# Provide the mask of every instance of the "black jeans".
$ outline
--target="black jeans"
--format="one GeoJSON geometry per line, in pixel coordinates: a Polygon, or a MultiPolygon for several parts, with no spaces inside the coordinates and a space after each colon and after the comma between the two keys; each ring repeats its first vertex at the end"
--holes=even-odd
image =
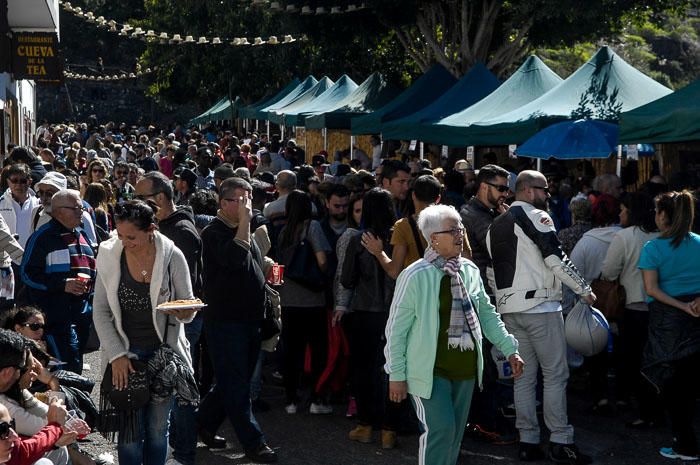
{"type": "Polygon", "coordinates": [[[316,389],[318,381],[326,366],[328,347],[328,319],[327,310],[322,307],[282,307],[282,325],[281,340],[284,348],[283,357],[283,372],[287,404],[298,402],[298,395],[297,391],[301,374],[303,370],[307,345],[311,348],[311,367],[312,403],[318,400],[316,389]]]}
{"type": "Polygon", "coordinates": [[[700,353],[696,353],[684,359],[673,362],[674,368],[674,375],[665,385],[663,391],[664,403],[669,413],[673,438],[673,448],[676,453],[693,456],[698,454],[698,444],[693,425],[694,421],[695,405],[700,377],[697,373],[697,368],[700,363],[700,353]]]}
{"type": "Polygon", "coordinates": [[[348,329],[353,387],[355,391],[359,423],[366,425],[378,425],[385,429],[396,431],[401,413],[400,404],[388,401],[388,377],[383,369],[385,360],[383,351],[386,343],[385,334],[385,329],[388,313],[355,311],[347,316],[346,328],[348,329]]]}

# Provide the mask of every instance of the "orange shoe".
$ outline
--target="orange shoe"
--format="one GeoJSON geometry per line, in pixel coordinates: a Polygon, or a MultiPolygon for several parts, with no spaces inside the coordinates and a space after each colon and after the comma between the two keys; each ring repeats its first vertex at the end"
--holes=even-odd
{"type": "Polygon", "coordinates": [[[362,443],[372,443],[372,435],[373,429],[371,425],[359,425],[349,432],[349,440],[356,441],[362,443]]]}
{"type": "Polygon", "coordinates": [[[397,440],[397,435],[395,431],[389,430],[381,430],[381,437],[382,449],[391,449],[395,448],[397,440]]]}

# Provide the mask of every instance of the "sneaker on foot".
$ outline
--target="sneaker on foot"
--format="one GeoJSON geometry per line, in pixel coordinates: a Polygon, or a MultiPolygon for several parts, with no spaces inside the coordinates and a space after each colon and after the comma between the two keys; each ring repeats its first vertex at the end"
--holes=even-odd
{"type": "Polygon", "coordinates": [[[297,406],[295,403],[291,403],[285,406],[285,410],[287,414],[296,414],[297,412],[297,406]]]}
{"type": "Polygon", "coordinates": [[[674,451],[672,447],[664,447],[659,450],[659,454],[667,458],[674,459],[679,459],[683,461],[695,461],[700,460],[700,457],[697,455],[687,455],[678,453],[674,451]]]}
{"type": "Polygon", "coordinates": [[[536,444],[521,442],[519,446],[519,451],[518,456],[520,461],[528,462],[541,460],[545,458],[545,454],[544,453],[538,444],[536,444]]]}
{"type": "Polygon", "coordinates": [[[549,458],[556,463],[559,463],[575,465],[586,465],[592,463],[592,458],[584,454],[582,454],[574,444],[562,444],[550,442],[549,454],[549,458]]]}
{"type": "Polygon", "coordinates": [[[312,414],[330,414],[334,411],[331,405],[320,403],[313,403],[313,401],[310,405],[309,412],[312,414]]]}
{"type": "Polygon", "coordinates": [[[350,397],[346,413],[346,417],[351,418],[357,415],[357,406],[356,401],[354,397],[350,397]]]}

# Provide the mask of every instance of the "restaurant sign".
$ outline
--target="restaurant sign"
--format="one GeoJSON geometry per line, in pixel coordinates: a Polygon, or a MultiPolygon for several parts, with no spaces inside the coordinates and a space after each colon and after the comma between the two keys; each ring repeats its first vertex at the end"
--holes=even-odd
{"type": "Polygon", "coordinates": [[[63,68],[58,48],[58,38],[56,33],[34,32],[13,32],[12,43],[12,73],[15,80],[26,79],[38,81],[61,81],[63,68]]]}

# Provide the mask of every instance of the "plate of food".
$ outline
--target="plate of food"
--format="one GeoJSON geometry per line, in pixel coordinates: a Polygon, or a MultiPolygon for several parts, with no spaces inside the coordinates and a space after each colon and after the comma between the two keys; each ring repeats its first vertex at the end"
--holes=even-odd
{"type": "Polygon", "coordinates": [[[161,303],[155,308],[160,311],[180,310],[185,309],[192,309],[199,310],[207,306],[207,304],[202,302],[200,299],[182,299],[161,303]]]}

